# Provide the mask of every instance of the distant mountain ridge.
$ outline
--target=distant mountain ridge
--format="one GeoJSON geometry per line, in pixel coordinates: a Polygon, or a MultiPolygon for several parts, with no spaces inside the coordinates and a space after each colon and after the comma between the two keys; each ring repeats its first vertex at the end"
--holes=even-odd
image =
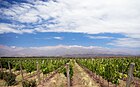
{"type": "Polygon", "coordinates": [[[105,57],[118,56],[140,56],[140,55],[129,55],[117,54],[74,54],[72,55],[64,55],[64,57],[105,57]]]}
{"type": "Polygon", "coordinates": [[[119,49],[118,48],[116,49],[106,48],[91,46],[87,47],[81,46],[66,46],[60,45],[58,46],[53,46],[37,47],[19,47],[11,48],[13,47],[4,46],[0,48],[0,57],[21,57],[32,56],[30,57],[35,56],[56,56],[73,57],[87,57],[104,56],[138,56],[140,55],[140,51],[139,50],[135,51],[132,49],[133,50],[127,49],[121,49],[123,48],[119,49]]]}

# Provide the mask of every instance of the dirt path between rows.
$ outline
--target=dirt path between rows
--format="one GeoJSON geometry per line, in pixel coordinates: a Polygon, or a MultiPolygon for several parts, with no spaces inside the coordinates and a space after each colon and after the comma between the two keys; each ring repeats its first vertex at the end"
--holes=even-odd
{"type": "Polygon", "coordinates": [[[58,73],[53,76],[55,77],[53,77],[46,82],[42,84],[37,86],[38,87],[67,87],[67,80],[65,76],[63,75],[65,74],[59,73],[58,73]]]}
{"type": "Polygon", "coordinates": [[[73,68],[74,73],[72,79],[72,87],[100,87],[100,84],[95,82],[92,78],[90,78],[88,74],[76,63],[75,64],[73,68]]]}

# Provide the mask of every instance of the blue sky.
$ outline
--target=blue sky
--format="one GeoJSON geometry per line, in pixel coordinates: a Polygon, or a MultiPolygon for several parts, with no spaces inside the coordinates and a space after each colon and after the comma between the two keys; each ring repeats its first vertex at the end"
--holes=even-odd
{"type": "Polygon", "coordinates": [[[107,44],[109,43],[116,39],[117,38],[121,38],[125,36],[118,34],[111,34],[107,33],[101,34],[94,34],[88,35],[90,34],[76,33],[56,33],[52,32],[46,33],[46,32],[44,33],[28,34],[17,34],[13,33],[3,34],[0,35],[0,44],[10,46],[28,47],[32,47],[47,46],[64,45],[74,45],[91,46],[96,46],[109,47],[113,47],[109,45],[107,44]]]}
{"type": "MultiPolygon", "coordinates": [[[[100,1],[96,0],[80,1],[82,0],[40,0],[36,1],[32,0],[1,0],[0,3],[0,49],[1,55],[6,55],[4,54],[13,48],[16,50],[30,49],[38,47],[38,50],[42,47],[60,47],[64,46],[64,48],[69,47],[73,47],[77,46],[82,48],[87,47],[86,49],[92,49],[89,47],[101,48],[105,51],[107,49],[116,49],[116,51],[111,53],[116,53],[121,50],[126,49],[131,53],[131,51],[136,52],[136,54],[140,54],[140,24],[139,26],[140,20],[140,0],[131,1],[133,0],[110,0],[107,2],[103,0],[100,1]],[[7,51],[3,51],[4,48],[7,51]]],[[[28,55],[27,54],[22,51],[24,55],[28,55]]],[[[17,55],[19,54],[14,54],[17,55]]]]}

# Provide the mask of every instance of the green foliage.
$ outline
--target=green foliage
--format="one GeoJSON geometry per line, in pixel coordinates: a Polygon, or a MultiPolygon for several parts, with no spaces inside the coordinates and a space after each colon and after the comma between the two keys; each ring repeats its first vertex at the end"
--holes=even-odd
{"type": "Polygon", "coordinates": [[[9,68],[8,65],[8,61],[1,60],[1,63],[3,67],[4,68],[8,69],[9,68]]]}
{"type": "MultiPolygon", "coordinates": [[[[82,59],[76,59],[78,63],[86,67],[90,70],[98,75],[102,76],[105,79],[115,84],[119,84],[119,79],[126,78],[129,68],[130,63],[134,62],[135,63],[134,76],[140,78],[140,58],[138,57],[127,57],[125,58],[106,58],[90,59],[86,59],[80,58],[82,59]]],[[[10,62],[10,66],[16,70],[20,70],[20,61],[22,61],[22,69],[26,71],[32,73],[30,72],[36,71],[37,67],[37,62],[36,64],[37,60],[41,71],[45,74],[52,72],[55,70],[56,70],[63,65],[67,63],[70,61],[70,72],[70,78],[72,78],[73,74],[73,65],[71,61],[71,59],[57,58],[53,58],[47,57],[49,58],[1,58],[0,61],[2,65],[3,68],[9,69],[8,64],[8,62],[10,62]]],[[[4,79],[4,77],[5,75],[5,79],[8,81],[7,79],[10,79],[10,75],[8,74],[6,77],[4,72],[0,72],[0,79],[4,79]]],[[[66,68],[64,67],[62,68],[61,68],[59,72],[64,73],[66,77],[66,68]]],[[[11,77],[13,80],[14,83],[14,75],[11,76],[11,77]]]]}
{"type": "Polygon", "coordinates": [[[68,61],[64,59],[62,60],[43,60],[41,64],[41,69],[44,75],[45,74],[46,74],[53,71],[57,69],[63,65],[68,61]]]}
{"type": "Polygon", "coordinates": [[[16,62],[14,66],[15,71],[16,70],[20,70],[20,63],[18,62],[16,62]]]}
{"type": "Polygon", "coordinates": [[[22,63],[23,66],[26,71],[30,73],[33,71],[36,71],[36,61],[29,61],[25,63],[22,63]]]}
{"type": "Polygon", "coordinates": [[[4,75],[4,72],[0,71],[0,79],[3,79],[4,75]]]}
{"type": "Polygon", "coordinates": [[[70,75],[70,79],[72,79],[73,73],[73,67],[74,66],[70,65],[70,69],[69,73],[70,75]]]}
{"type": "Polygon", "coordinates": [[[66,67],[61,67],[63,68],[59,69],[59,73],[63,73],[67,78],[67,74],[66,67]]]}
{"type": "Polygon", "coordinates": [[[101,59],[103,58],[100,58],[96,59],[81,59],[77,60],[78,63],[86,67],[90,70],[98,75],[102,76],[102,77],[108,81],[113,83],[115,84],[119,84],[119,79],[126,78],[126,74],[128,73],[130,63],[134,62],[135,64],[134,76],[135,76],[140,78],[140,59],[138,58],[107,58],[101,59]]]}
{"type": "Polygon", "coordinates": [[[15,78],[16,80],[16,75],[12,73],[6,72],[0,72],[0,79],[2,79],[6,81],[6,85],[10,86],[15,84],[16,82],[15,78]]]}

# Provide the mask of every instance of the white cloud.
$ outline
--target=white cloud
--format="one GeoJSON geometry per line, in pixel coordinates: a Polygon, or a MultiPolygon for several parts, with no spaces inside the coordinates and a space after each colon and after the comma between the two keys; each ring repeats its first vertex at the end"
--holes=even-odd
{"type": "Polygon", "coordinates": [[[89,36],[85,36],[91,39],[112,39],[114,37],[106,36],[93,36],[87,35],[89,36]]]}
{"type": "Polygon", "coordinates": [[[10,24],[0,23],[0,34],[3,33],[7,33],[11,32],[16,33],[20,33],[19,30],[13,28],[13,27],[17,27],[10,24]]]}
{"type": "Polygon", "coordinates": [[[37,39],[48,40],[53,38],[48,37],[44,38],[40,38],[37,37],[33,39],[37,39]]]}
{"type": "Polygon", "coordinates": [[[140,36],[139,31],[138,33],[130,34],[126,34],[127,37],[136,38],[134,39],[138,38],[136,39],[140,38],[140,36]]]}
{"type": "Polygon", "coordinates": [[[4,46],[0,46],[0,56],[59,56],[57,55],[61,56],[66,55],[81,54],[95,54],[93,55],[100,54],[116,54],[131,55],[140,55],[140,50],[137,49],[137,50],[125,48],[107,48],[95,46],[89,46],[85,47],[87,46],[70,45],[69,46],[63,45],[59,45],[55,46],[51,46],[35,47],[20,47],[10,46],[12,47],[4,46]]]}
{"type": "Polygon", "coordinates": [[[63,37],[52,37],[55,39],[59,40],[63,40],[63,37]]]}
{"type": "Polygon", "coordinates": [[[19,32],[24,33],[33,33],[34,31],[34,29],[21,29],[23,30],[19,30],[19,32]]]}
{"type": "MultiPolygon", "coordinates": [[[[130,34],[134,35],[129,37],[132,37],[136,35],[134,34],[140,34],[140,23],[140,1],[138,0],[107,0],[109,1],[101,0],[88,0],[84,1],[78,0],[59,0],[56,2],[51,1],[47,2],[40,1],[32,2],[33,4],[34,5],[25,3],[13,5],[10,9],[2,8],[0,9],[0,13],[9,16],[11,16],[6,18],[18,21],[22,23],[37,23],[35,24],[41,23],[41,26],[37,25],[32,29],[35,29],[31,32],[77,32],[93,34],[100,33],[121,33],[126,35],[130,34]],[[50,18],[54,18],[53,22],[55,22],[55,24],[47,24],[42,21],[42,19],[47,20],[50,18]]],[[[5,31],[3,28],[2,32],[18,32],[5,29],[5,31]]],[[[16,28],[13,29],[16,30],[16,28]]]]}
{"type": "Polygon", "coordinates": [[[4,23],[0,23],[0,34],[5,33],[10,33],[11,32],[20,34],[25,33],[33,33],[34,30],[32,29],[21,29],[26,26],[22,25],[16,25],[4,23]]]}
{"type": "Polygon", "coordinates": [[[111,45],[123,47],[129,47],[136,48],[140,48],[140,39],[130,38],[120,38],[118,39],[113,41],[113,42],[107,44],[110,45],[111,45]]]}
{"type": "Polygon", "coordinates": [[[39,18],[33,14],[27,13],[25,14],[20,16],[17,18],[21,21],[19,22],[30,22],[28,23],[36,22],[40,19],[39,18]]]}
{"type": "Polygon", "coordinates": [[[17,47],[15,46],[11,46],[11,48],[15,49],[17,47]]]}
{"type": "Polygon", "coordinates": [[[55,37],[51,37],[39,38],[37,37],[33,39],[38,39],[47,40],[51,39],[62,40],[65,38],[57,36],[55,37]]]}

